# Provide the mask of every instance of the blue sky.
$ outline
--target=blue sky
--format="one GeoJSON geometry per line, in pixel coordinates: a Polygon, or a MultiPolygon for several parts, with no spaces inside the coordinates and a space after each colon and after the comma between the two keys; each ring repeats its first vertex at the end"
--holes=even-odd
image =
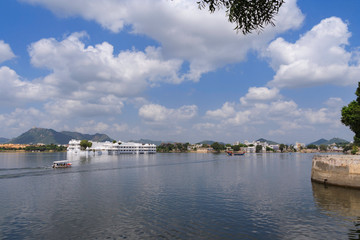
{"type": "Polygon", "coordinates": [[[15,137],[34,126],[93,134],[99,132],[123,141],[144,138],[156,140],[187,141],[193,143],[208,139],[232,143],[236,141],[255,140],[261,137],[283,143],[303,142],[308,143],[319,139],[337,137],[352,140],[353,133],[339,121],[341,108],[355,98],[354,92],[360,79],[359,51],[360,41],[360,19],[357,12],[360,8],[360,2],[356,0],[313,1],[297,0],[287,0],[276,17],[276,27],[269,26],[259,33],[255,32],[245,36],[232,30],[235,26],[228,22],[222,10],[213,14],[197,8],[196,1],[184,0],[141,0],[17,0],[1,0],[0,5],[0,136],[10,138],[15,137]]]}

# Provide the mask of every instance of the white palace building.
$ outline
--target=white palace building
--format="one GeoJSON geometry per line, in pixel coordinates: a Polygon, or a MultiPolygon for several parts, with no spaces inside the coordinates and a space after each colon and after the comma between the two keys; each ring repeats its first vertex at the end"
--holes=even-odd
{"type": "Polygon", "coordinates": [[[75,139],[69,141],[69,144],[67,149],[67,153],[72,154],[90,153],[99,154],[149,154],[156,153],[156,144],[146,144],[130,142],[120,142],[122,141],[112,142],[107,141],[105,142],[98,142],[88,141],[92,143],[92,145],[89,149],[89,147],[82,151],[80,145],[81,140],[73,140],[75,139]]]}

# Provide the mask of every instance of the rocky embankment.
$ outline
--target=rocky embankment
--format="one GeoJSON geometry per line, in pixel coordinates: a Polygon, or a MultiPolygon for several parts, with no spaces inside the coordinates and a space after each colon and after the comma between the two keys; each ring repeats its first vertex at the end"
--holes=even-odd
{"type": "Polygon", "coordinates": [[[332,185],[344,186],[345,187],[360,188],[360,155],[316,155],[313,157],[312,164],[311,179],[314,181],[332,185]]]}

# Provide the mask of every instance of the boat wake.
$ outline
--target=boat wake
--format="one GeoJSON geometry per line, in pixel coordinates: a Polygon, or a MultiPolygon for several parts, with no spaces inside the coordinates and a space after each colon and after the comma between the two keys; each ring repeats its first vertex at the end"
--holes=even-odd
{"type": "Polygon", "coordinates": [[[152,164],[148,164],[128,166],[124,166],[108,168],[99,168],[83,169],[78,166],[74,167],[70,169],[56,169],[56,171],[51,167],[47,166],[47,167],[19,168],[0,168],[0,179],[6,179],[26,177],[39,176],[53,175],[62,174],[68,174],[83,173],[105,171],[112,171],[128,169],[135,169],[161,167],[182,165],[195,164],[201,164],[222,161],[222,159],[213,159],[211,160],[203,160],[187,162],[181,162],[152,164]]]}

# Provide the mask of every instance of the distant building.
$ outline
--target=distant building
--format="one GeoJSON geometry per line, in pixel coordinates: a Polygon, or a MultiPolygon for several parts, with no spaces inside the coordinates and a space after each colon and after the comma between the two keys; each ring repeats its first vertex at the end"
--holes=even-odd
{"type": "Polygon", "coordinates": [[[71,154],[86,153],[94,153],[101,154],[105,153],[110,154],[123,154],[128,153],[139,154],[156,153],[156,145],[152,144],[146,144],[130,142],[123,142],[119,141],[114,143],[108,141],[104,142],[100,142],[90,141],[92,143],[91,147],[85,150],[81,150],[80,143],[82,141],[73,139],[69,141],[69,145],[66,151],[71,154]]]}
{"type": "Polygon", "coordinates": [[[303,148],[305,148],[305,143],[302,143],[296,142],[294,146],[294,150],[295,149],[298,151],[302,149],[303,148]]]}
{"type": "Polygon", "coordinates": [[[275,145],[271,145],[267,146],[269,147],[275,151],[279,151],[280,149],[279,150],[279,145],[277,144],[275,145]]]}
{"type": "Polygon", "coordinates": [[[248,146],[246,150],[245,151],[249,153],[253,153],[256,152],[256,146],[260,145],[261,147],[262,145],[262,152],[266,152],[266,147],[270,147],[270,146],[267,142],[263,142],[257,141],[250,142],[246,140],[243,142],[248,146]],[[250,145],[252,146],[249,146],[250,145]]]}

